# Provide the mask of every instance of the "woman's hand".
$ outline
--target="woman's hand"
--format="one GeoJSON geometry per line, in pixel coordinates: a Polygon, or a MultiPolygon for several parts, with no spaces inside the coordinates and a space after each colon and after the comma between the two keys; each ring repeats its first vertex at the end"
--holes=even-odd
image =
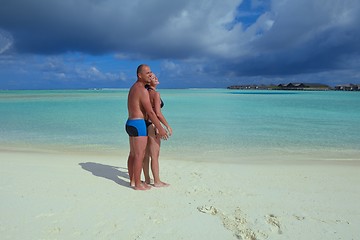
{"type": "Polygon", "coordinates": [[[168,135],[171,136],[172,134],[172,128],[169,126],[165,127],[167,128],[168,135]]]}

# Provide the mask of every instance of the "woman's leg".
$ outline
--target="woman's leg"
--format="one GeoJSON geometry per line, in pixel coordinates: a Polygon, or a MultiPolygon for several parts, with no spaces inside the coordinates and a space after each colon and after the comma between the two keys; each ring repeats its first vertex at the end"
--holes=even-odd
{"type": "Polygon", "coordinates": [[[148,141],[146,149],[146,151],[143,163],[143,174],[144,172],[145,183],[149,184],[151,183],[149,166],[150,162],[150,145],[149,141],[148,141]]]}
{"type": "Polygon", "coordinates": [[[155,129],[150,133],[149,134],[148,143],[150,156],[151,158],[151,168],[154,179],[154,186],[157,187],[161,187],[168,186],[170,185],[166,183],[161,181],[160,179],[159,172],[159,162],[160,146],[161,142],[159,137],[158,139],[155,134],[155,129]]]}

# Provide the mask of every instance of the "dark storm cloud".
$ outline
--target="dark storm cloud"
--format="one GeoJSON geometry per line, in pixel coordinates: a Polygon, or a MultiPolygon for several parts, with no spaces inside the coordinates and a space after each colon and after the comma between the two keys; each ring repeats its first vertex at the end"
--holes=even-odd
{"type": "Polygon", "coordinates": [[[316,1],[305,0],[301,1],[283,1],[283,4],[278,6],[274,5],[271,13],[255,24],[253,31],[262,32],[255,40],[250,42],[246,46],[251,50],[240,56],[223,63],[223,70],[241,76],[272,75],[289,75],[307,73],[313,73],[332,70],[345,69],[351,65],[351,61],[355,59],[359,59],[360,53],[360,29],[358,26],[360,22],[360,18],[358,12],[360,12],[360,2],[356,1],[316,1]],[[262,27],[266,22],[270,25],[269,29],[264,31],[262,27]]]}
{"type": "Polygon", "coordinates": [[[144,39],[149,36],[154,29],[168,20],[169,16],[177,15],[182,8],[183,2],[155,1],[122,1],[108,0],[103,1],[81,0],[77,1],[67,0],[56,1],[38,0],[29,1],[25,0],[14,0],[10,1],[2,1],[0,11],[0,27],[11,33],[14,39],[14,43],[15,47],[18,52],[24,52],[45,54],[50,53],[62,53],[68,51],[79,51],[94,54],[100,54],[113,51],[127,51],[132,52],[145,43],[144,39]]]}
{"type": "Polygon", "coordinates": [[[134,0],[130,1],[120,0],[60,0],[0,0],[0,55],[11,47],[18,54],[27,53],[44,55],[71,52],[99,55],[115,53],[125,59],[150,59],[164,61],[162,70],[171,72],[171,76],[188,75],[214,76],[234,79],[243,76],[274,76],[315,73],[349,69],[353,73],[355,68],[359,68],[360,40],[359,16],[360,4],[359,0],[272,0],[271,2],[263,0],[204,0],[194,1],[188,0],[176,1],[160,0],[146,1],[134,0]],[[242,23],[243,16],[249,16],[242,23]],[[255,9],[257,14],[250,14],[255,9]]]}

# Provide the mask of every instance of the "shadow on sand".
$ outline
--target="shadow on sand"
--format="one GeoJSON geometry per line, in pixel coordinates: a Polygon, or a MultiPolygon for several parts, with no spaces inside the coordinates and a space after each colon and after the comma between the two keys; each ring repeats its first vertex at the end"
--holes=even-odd
{"type": "Polygon", "coordinates": [[[91,162],[87,162],[85,163],[79,163],[80,166],[85,170],[91,172],[94,176],[101,177],[106,179],[111,180],[120,185],[130,188],[130,186],[129,181],[122,180],[124,179],[122,178],[129,179],[128,173],[126,168],[117,167],[113,166],[107,165],[91,162]],[[118,169],[123,169],[126,171],[122,171],[118,169]]]}

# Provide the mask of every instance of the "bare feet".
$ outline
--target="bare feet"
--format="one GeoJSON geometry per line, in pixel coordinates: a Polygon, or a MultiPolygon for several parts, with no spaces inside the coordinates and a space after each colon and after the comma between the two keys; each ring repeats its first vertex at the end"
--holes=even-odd
{"type": "Polygon", "coordinates": [[[153,179],[145,179],[145,181],[144,182],[149,185],[153,184],[153,179]]]}
{"type": "Polygon", "coordinates": [[[135,186],[133,187],[135,191],[136,190],[147,190],[151,189],[151,186],[143,183],[142,182],[139,186],[135,186]]]}
{"type": "Polygon", "coordinates": [[[170,186],[170,184],[160,181],[161,182],[154,183],[153,186],[156,187],[166,187],[170,186]]]}

